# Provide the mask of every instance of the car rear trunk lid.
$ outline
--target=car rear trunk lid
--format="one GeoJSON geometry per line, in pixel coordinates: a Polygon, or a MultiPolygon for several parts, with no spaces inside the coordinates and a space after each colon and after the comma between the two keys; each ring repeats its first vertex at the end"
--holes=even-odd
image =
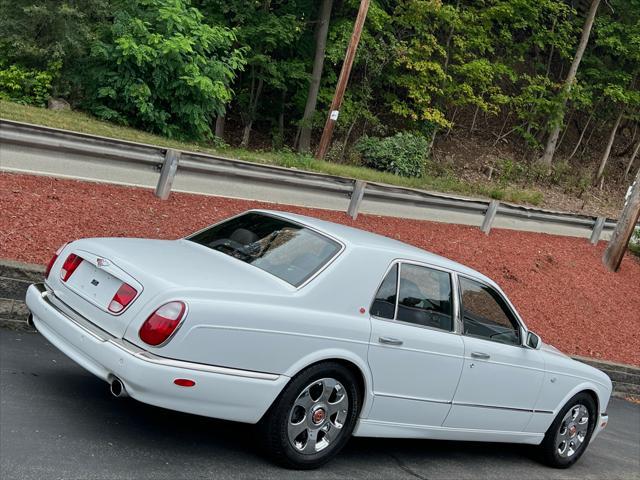
{"type": "Polygon", "coordinates": [[[46,282],[60,301],[105,331],[119,338],[123,338],[128,327],[137,328],[163,301],[178,299],[188,291],[198,290],[244,292],[248,294],[284,293],[293,289],[284,282],[257,268],[189,241],[178,241],[120,238],[95,238],[75,241],[67,245],[56,262],[46,282]],[[136,290],[137,295],[121,313],[109,312],[109,304],[122,284],[127,283],[136,290]],[[61,278],[61,268],[65,260],[72,253],[84,259],[65,283],[61,278]]]}

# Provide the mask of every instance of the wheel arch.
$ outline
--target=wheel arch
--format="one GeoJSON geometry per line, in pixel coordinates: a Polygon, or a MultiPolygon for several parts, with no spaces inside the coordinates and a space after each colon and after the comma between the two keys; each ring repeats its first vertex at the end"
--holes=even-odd
{"type": "Polygon", "coordinates": [[[603,412],[602,411],[603,400],[601,399],[601,395],[604,392],[600,392],[596,385],[589,382],[584,382],[574,388],[569,392],[566,395],[563,399],[558,405],[554,413],[555,415],[569,402],[571,398],[580,393],[585,393],[589,395],[594,401],[596,408],[596,416],[603,412]]]}
{"type": "Polygon", "coordinates": [[[585,393],[589,395],[592,399],[593,400],[596,407],[596,418],[595,420],[597,425],[597,418],[601,412],[600,407],[600,402],[599,397],[595,389],[591,388],[586,388],[579,392],[580,393],[585,393]]]}
{"type": "Polygon", "coordinates": [[[359,382],[359,386],[362,397],[362,402],[360,412],[360,418],[366,418],[373,402],[373,389],[372,384],[373,380],[370,370],[366,361],[350,351],[330,349],[325,351],[317,352],[301,359],[289,368],[285,374],[288,377],[293,378],[305,369],[318,364],[328,362],[335,362],[344,366],[354,373],[359,382]]]}

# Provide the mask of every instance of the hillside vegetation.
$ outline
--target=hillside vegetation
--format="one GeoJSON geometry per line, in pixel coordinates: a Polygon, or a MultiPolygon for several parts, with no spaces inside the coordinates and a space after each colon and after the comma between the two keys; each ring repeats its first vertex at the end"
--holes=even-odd
{"type": "MultiPolygon", "coordinates": [[[[382,175],[379,180],[422,187],[482,194],[508,200],[542,203],[541,195],[514,194],[528,187],[543,191],[546,198],[567,195],[577,199],[570,209],[579,209],[593,198],[620,199],[640,157],[640,0],[372,0],[327,161],[318,163],[307,154],[315,150],[334,91],[359,4],[357,0],[65,0],[0,0],[0,99],[44,108],[51,97],[66,99],[72,107],[100,120],[161,136],[165,142],[189,142],[205,149],[243,148],[235,153],[251,157],[246,148],[261,151],[252,158],[353,176],[382,175]]],[[[5,102],[1,106],[13,118],[34,115],[5,102]]]]}

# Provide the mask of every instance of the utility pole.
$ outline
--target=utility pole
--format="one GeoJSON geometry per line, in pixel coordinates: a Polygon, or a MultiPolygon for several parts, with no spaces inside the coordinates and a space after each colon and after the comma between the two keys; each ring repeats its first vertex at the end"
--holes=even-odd
{"type": "Polygon", "coordinates": [[[603,262],[609,270],[616,272],[619,268],[633,232],[640,216],[640,171],[639,169],[624,206],[623,211],[617,224],[610,241],[603,255],[603,262]]]}
{"type": "Polygon", "coordinates": [[[322,136],[316,154],[317,159],[323,160],[330,144],[334,127],[338,117],[340,108],[346,88],[357,49],[366,17],[369,8],[370,0],[361,0],[361,1],[350,42],[346,51],[345,57],[327,119],[324,128],[322,136]]]}

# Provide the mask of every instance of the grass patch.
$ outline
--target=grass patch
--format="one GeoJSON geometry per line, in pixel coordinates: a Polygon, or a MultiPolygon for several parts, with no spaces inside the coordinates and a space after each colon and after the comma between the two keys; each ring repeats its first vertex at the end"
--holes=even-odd
{"type": "Polygon", "coordinates": [[[539,206],[543,199],[542,192],[488,183],[474,183],[462,181],[451,174],[439,175],[429,175],[428,171],[422,178],[406,178],[364,167],[340,164],[317,160],[309,155],[301,155],[289,150],[273,151],[251,150],[232,147],[218,148],[207,142],[184,142],[99,120],[92,116],[78,111],[56,111],[0,100],[0,117],[7,119],[113,138],[185,150],[215,154],[247,161],[359,179],[367,181],[441,192],[497,199],[514,203],[526,203],[539,206]]]}

